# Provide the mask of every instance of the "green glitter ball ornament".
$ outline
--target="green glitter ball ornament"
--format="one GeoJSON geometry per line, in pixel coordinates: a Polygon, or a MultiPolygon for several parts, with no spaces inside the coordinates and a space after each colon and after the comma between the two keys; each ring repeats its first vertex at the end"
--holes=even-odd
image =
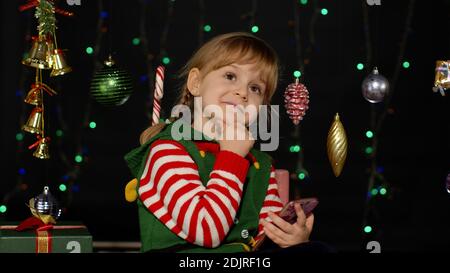
{"type": "Polygon", "coordinates": [[[132,80],[130,75],[125,71],[119,68],[115,63],[115,62],[110,55],[104,63],[104,67],[95,73],[92,79],[90,88],[92,97],[100,104],[106,106],[119,106],[124,104],[129,98],[133,90],[132,80]]]}

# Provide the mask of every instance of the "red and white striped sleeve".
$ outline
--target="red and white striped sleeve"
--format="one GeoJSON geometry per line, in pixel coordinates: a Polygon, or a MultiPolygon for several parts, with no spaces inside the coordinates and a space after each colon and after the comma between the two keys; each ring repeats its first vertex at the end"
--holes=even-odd
{"type": "Polygon", "coordinates": [[[209,177],[206,187],[202,184],[198,171],[198,167],[183,146],[178,142],[171,140],[158,140],[151,144],[149,155],[146,160],[144,171],[140,179],[139,191],[139,198],[147,208],[151,212],[174,233],[191,243],[206,247],[217,247],[226,236],[232,225],[240,203],[244,184],[249,164],[247,160],[239,155],[229,151],[220,151],[217,155],[215,163],[209,177]]]}
{"type": "Polygon", "coordinates": [[[260,210],[258,232],[257,238],[263,233],[263,226],[261,222],[262,218],[270,222],[272,221],[268,216],[268,212],[271,211],[277,213],[281,211],[283,207],[283,204],[280,198],[278,190],[278,186],[277,181],[275,177],[275,170],[273,166],[271,166],[271,170],[270,175],[268,188],[266,194],[261,211],[260,210]]]}

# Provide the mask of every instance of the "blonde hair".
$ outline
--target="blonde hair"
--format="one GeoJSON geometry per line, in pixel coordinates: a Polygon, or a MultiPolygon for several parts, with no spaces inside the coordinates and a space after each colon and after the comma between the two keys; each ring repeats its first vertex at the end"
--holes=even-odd
{"type": "MultiPolygon", "coordinates": [[[[278,82],[278,57],[274,50],[263,40],[251,34],[243,32],[234,32],[217,36],[201,46],[181,70],[180,77],[183,81],[180,94],[176,104],[183,104],[188,106],[193,112],[193,106],[194,98],[189,91],[187,85],[187,78],[191,69],[196,68],[200,70],[203,77],[210,72],[233,63],[243,64],[252,63],[258,64],[261,68],[261,76],[266,85],[266,91],[264,94],[263,104],[269,104],[274,93],[278,82]]],[[[146,129],[140,136],[140,143],[142,144],[152,137],[157,134],[165,127],[165,123],[160,123],[146,129]]],[[[171,118],[171,122],[177,118],[171,118]]]]}

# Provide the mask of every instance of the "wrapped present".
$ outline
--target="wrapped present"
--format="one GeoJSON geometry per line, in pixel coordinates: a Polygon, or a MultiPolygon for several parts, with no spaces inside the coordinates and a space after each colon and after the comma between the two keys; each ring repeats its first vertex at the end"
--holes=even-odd
{"type": "Polygon", "coordinates": [[[92,253],[92,237],[85,225],[78,223],[63,223],[55,225],[48,225],[34,229],[24,229],[20,231],[17,230],[18,226],[17,223],[0,223],[0,253],[92,253]]]}
{"type": "Polygon", "coordinates": [[[56,221],[61,215],[61,210],[56,199],[50,192],[49,187],[45,186],[42,194],[30,199],[28,206],[30,209],[32,216],[26,219],[19,224],[15,223],[0,223],[0,253],[12,252],[15,253],[88,253],[92,252],[92,237],[85,226],[79,223],[73,223],[57,224],[56,221]]]}

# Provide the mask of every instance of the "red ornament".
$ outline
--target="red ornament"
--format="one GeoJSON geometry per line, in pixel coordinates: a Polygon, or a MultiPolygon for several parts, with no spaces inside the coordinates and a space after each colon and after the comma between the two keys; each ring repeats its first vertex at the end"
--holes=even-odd
{"type": "Polygon", "coordinates": [[[284,99],[286,111],[292,121],[297,126],[303,118],[308,108],[309,100],[309,93],[307,89],[303,84],[299,83],[298,77],[295,82],[289,85],[286,89],[284,95],[285,101],[284,99]]]}

